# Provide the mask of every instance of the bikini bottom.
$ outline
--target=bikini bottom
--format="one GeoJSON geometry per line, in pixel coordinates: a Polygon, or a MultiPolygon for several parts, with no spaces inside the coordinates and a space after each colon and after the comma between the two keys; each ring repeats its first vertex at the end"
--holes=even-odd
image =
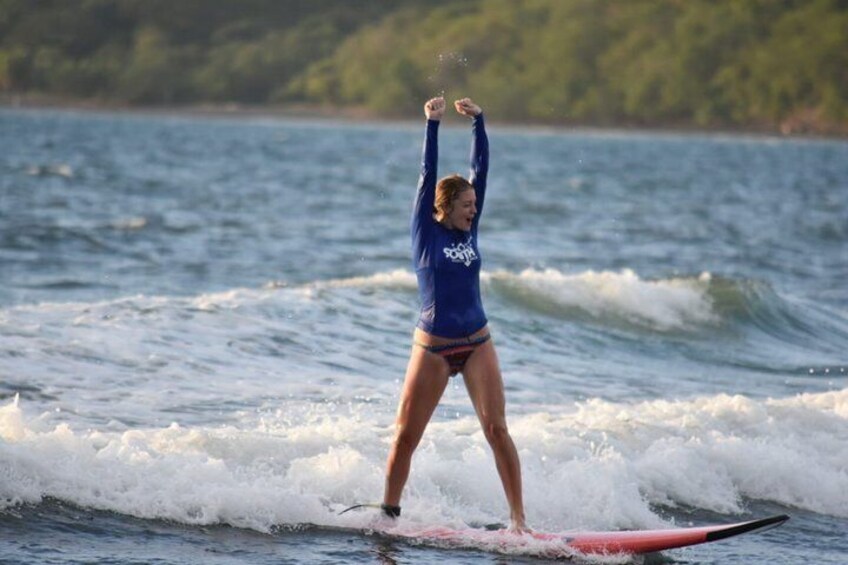
{"type": "Polygon", "coordinates": [[[478,347],[491,339],[490,333],[486,334],[474,339],[464,339],[440,345],[427,345],[415,340],[415,345],[421,347],[427,351],[441,356],[448,362],[452,376],[462,371],[466,362],[471,355],[478,347]]]}

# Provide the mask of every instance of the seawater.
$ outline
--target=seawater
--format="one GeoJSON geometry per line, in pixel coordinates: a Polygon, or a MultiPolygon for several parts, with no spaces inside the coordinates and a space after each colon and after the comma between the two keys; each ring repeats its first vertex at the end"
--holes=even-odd
{"type": "MultiPolygon", "coordinates": [[[[395,409],[416,319],[417,295],[409,257],[408,221],[420,160],[423,123],[350,123],[5,109],[0,114],[0,560],[7,563],[466,562],[538,561],[535,557],[402,544],[348,530],[369,528],[374,513],[337,513],[353,503],[379,501],[395,409]]],[[[480,227],[484,301],[504,374],[510,428],[521,455],[528,520],[538,530],[654,528],[730,522],[784,512],[794,519],[776,531],[664,554],[682,563],[844,563],[848,561],[848,147],[846,141],[507,128],[489,124],[492,153],[489,193],[480,227]]],[[[508,513],[493,461],[459,378],[450,385],[417,453],[403,503],[404,519],[412,524],[462,527],[506,522],[508,513]]],[[[448,119],[441,130],[441,174],[467,171],[469,125],[448,119]]]]}

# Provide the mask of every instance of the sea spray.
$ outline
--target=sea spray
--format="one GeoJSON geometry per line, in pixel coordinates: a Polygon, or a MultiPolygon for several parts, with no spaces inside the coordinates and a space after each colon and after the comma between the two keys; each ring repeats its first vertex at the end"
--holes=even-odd
{"type": "MultiPolygon", "coordinates": [[[[727,514],[740,514],[751,499],[770,501],[836,517],[848,517],[848,478],[843,467],[848,454],[848,389],[759,401],[740,396],[721,395],[676,401],[661,400],[630,404],[593,400],[510,418],[511,431],[521,455],[525,481],[525,498],[531,522],[544,530],[642,528],[663,526],[663,507],[692,506],[727,514]]],[[[50,416],[27,417],[25,403],[0,407],[0,455],[3,505],[36,504],[50,497],[80,506],[147,518],[159,518],[191,524],[226,524],[266,531],[275,526],[309,523],[331,526],[351,525],[335,513],[345,505],[377,499],[382,488],[382,468],[392,429],[358,406],[336,415],[316,407],[297,425],[265,414],[260,421],[246,415],[239,426],[139,429],[120,433],[77,429],[65,423],[47,427],[50,416]]],[[[419,448],[404,503],[405,517],[418,524],[486,523],[503,519],[506,509],[490,452],[475,418],[433,422],[419,448]]]]}

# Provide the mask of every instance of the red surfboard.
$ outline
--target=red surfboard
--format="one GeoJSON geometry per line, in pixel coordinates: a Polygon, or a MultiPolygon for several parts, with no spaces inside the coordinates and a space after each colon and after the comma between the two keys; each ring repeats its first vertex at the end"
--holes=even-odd
{"type": "Polygon", "coordinates": [[[470,529],[462,530],[440,527],[415,529],[402,525],[380,532],[384,535],[442,547],[469,548],[500,552],[540,555],[551,557],[567,557],[577,554],[642,554],[721,540],[747,533],[763,531],[781,525],[789,519],[785,514],[746,522],[699,527],[653,530],[606,532],[578,532],[515,534],[506,530],[490,531],[470,529]]]}

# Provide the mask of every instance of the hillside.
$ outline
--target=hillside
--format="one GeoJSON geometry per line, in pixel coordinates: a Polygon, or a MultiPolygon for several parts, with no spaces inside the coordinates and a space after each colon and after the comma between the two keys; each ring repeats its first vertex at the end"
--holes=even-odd
{"type": "Polygon", "coordinates": [[[410,115],[427,97],[444,92],[447,96],[470,95],[484,102],[489,112],[513,121],[602,125],[749,127],[794,131],[848,132],[848,2],[833,0],[674,1],[670,0],[441,0],[413,0],[354,2],[338,0],[0,0],[0,93],[147,106],[196,104],[303,105],[362,108],[387,116],[410,115]]]}

